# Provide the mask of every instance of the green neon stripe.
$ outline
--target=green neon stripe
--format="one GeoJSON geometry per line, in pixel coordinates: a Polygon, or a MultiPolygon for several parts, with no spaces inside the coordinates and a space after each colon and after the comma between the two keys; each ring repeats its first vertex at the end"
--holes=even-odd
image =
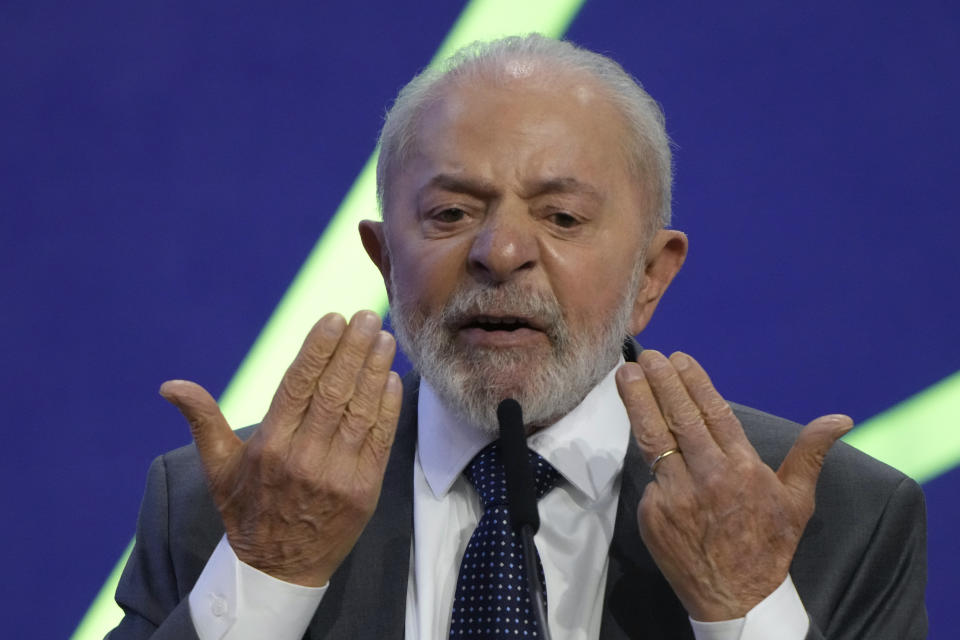
{"type": "MultiPolygon", "coordinates": [[[[374,151],[325,232],[309,256],[220,399],[221,408],[231,425],[240,426],[257,422],[262,418],[286,368],[295,356],[303,338],[319,317],[330,311],[337,311],[348,317],[360,309],[371,309],[381,314],[386,313],[388,301],[379,273],[365,255],[358,240],[357,224],[364,219],[376,217],[375,172],[377,152],[374,151]]],[[[546,0],[519,2],[512,0],[475,0],[465,8],[430,63],[435,64],[470,42],[535,31],[554,36],[562,36],[585,0],[546,0]]]]}
{"type": "Polygon", "coordinates": [[[331,311],[342,313],[348,318],[359,309],[372,309],[382,314],[387,309],[387,299],[382,279],[377,269],[366,257],[359,240],[357,225],[363,219],[376,217],[375,174],[376,156],[375,152],[367,162],[322,236],[313,249],[219,400],[222,409],[230,424],[236,427],[259,422],[263,416],[286,368],[295,356],[304,337],[318,318],[331,311]]]}
{"type": "MultiPolygon", "coordinates": [[[[238,426],[258,422],[264,414],[285,370],[295,355],[303,338],[317,319],[327,312],[336,311],[348,317],[360,309],[372,309],[382,314],[386,312],[388,303],[379,273],[361,250],[357,232],[358,222],[376,216],[375,175],[377,152],[374,151],[325,232],[309,256],[220,399],[220,404],[230,424],[238,426]]],[[[465,8],[430,63],[435,64],[466,44],[474,41],[533,31],[556,36],[562,35],[582,5],[583,0],[520,2],[513,0],[475,0],[465,8]]]]}
{"type": "Polygon", "coordinates": [[[431,62],[433,64],[447,57],[466,44],[480,40],[490,40],[514,34],[523,34],[538,32],[551,37],[563,36],[586,0],[475,0],[466,6],[431,62]]]}
{"type": "Polygon", "coordinates": [[[928,481],[960,464],[960,371],[866,422],[848,434],[844,439],[848,443],[896,468],[921,483],[928,481]]]}
{"type": "MultiPolygon", "coordinates": [[[[259,421],[265,412],[273,392],[312,324],[326,312],[337,311],[348,317],[360,309],[372,309],[382,314],[387,310],[387,298],[378,271],[366,258],[359,244],[357,225],[363,219],[376,217],[375,176],[376,150],[365,165],[327,228],[301,268],[221,397],[220,404],[230,424],[240,426],[259,421]]],[[[586,0],[472,0],[464,9],[432,60],[431,65],[464,45],[477,40],[487,40],[515,33],[539,32],[554,37],[561,37],[586,0]]],[[[121,620],[122,612],[112,600],[120,575],[133,543],[130,544],[70,640],[99,640],[121,620]]]]}
{"type": "Polygon", "coordinates": [[[92,605],[71,638],[71,640],[84,639],[102,639],[107,632],[119,623],[122,613],[118,606],[113,602],[113,596],[124,565],[133,547],[133,541],[131,541],[125,550],[120,561],[111,572],[104,585],[98,593],[92,605]]]}

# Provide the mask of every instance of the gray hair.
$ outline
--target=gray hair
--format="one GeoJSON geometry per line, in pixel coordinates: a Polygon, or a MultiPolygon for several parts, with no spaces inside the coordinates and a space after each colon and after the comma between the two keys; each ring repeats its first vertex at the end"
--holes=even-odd
{"type": "Polygon", "coordinates": [[[403,87],[388,112],[379,138],[380,152],[377,167],[377,196],[382,214],[386,211],[387,183],[393,173],[407,158],[413,147],[419,118],[425,109],[441,97],[448,84],[458,81],[479,79],[501,81],[517,76],[518,64],[527,72],[542,68],[551,73],[563,72],[583,74],[593,79],[605,90],[610,101],[624,116],[629,131],[624,148],[633,164],[633,172],[652,200],[657,216],[648,222],[658,228],[669,225],[671,217],[672,166],[670,141],[665,129],[663,113],[656,101],[642,88],[641,84],[612,59],[566,41],[556,40],[535,33],[525,36],[513,36],[489,42],[477,42],[462,48],[438,65],[424,70],[403,87]]]}

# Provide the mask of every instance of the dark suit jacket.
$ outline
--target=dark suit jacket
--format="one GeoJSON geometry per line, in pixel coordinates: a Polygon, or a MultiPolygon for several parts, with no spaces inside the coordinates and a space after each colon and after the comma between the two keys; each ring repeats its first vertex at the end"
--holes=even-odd
{"type": "MultiPolygon", "coordinates": [[[[817,507],[800,542],[790,573],[812,621],[808,638],[906,640],[926,637],[925,586],[926,580],[925,513],[922,493],[915,481],[839,442],[829,454],[817,488],[817,507]]],[[[126,613],[120,625],[107,636],[113,640],[144,638],[196,639],[190,618],[187,597],[224,530],[208,492],[194,446],[187,446],[160,457],[151,464],[133,551],[118,586],[116,600],[126,613]]],[[[351,554],[338,569],[305,637],[310,639],[377,640],[403,637],[413,518],[412,477],[416,442],[418,378],[410,376],[406,380],[403,408],[378,507],[351,554]]],[[[611,549],[601,636],[605,640],[634,638],[693,640],[687,615],[641,541],[636,523],[636,508],[650,475],[637,447],[632,441],[625,462],[620,500],[611,549]]],[[[792,444],[800,426],[749,408],[732,405],[753,445],[766,463],[776,469],[792,444]]],[[[750,562],[752,550],[744,548],[743,563],[750,562]]]]}

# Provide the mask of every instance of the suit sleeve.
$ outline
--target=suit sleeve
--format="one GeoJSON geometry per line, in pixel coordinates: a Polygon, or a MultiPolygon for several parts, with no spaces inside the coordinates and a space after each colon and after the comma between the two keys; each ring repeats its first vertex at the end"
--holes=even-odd
{"type": "Polygon", "coordinates": [[[105,637],[110,640],[165,639],[198,640],[192,623],[186,593],[181,595],[169,549],[169,495],[165,461],[159,456],[151,465],[148,473],[146,489],[137,524],[135,544],[120,579],[114,598],[125,614],[120,624],[105,637]]]}
{"type": "Polygon", "coordinates": [[[879,640],[919,640],[927,637],[927,617],[924,599],[926,584],[926,515],[923,495],[919,486],[910,478],[903,478],[891,495],[852,576],[847,583],[842,596],[822,632],[812,620],[806,640],[858,640],[864,638],[879,640]]]}

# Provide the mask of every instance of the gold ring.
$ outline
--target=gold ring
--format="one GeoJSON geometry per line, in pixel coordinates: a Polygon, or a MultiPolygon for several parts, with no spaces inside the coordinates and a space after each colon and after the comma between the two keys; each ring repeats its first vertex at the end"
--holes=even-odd
{"type": "Polygon", "coordinates": [[[667,457],[675,453],[681,453],[678,448],[671,448],[658,455],[650,465],[650,472],[652,476],[655,476],[656,470],[659,464],[667,457]]]}

